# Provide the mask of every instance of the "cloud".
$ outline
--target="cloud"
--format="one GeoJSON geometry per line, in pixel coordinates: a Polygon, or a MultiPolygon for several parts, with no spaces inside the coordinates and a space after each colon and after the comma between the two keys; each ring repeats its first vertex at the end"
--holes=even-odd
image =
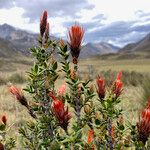
{"type": "Polygon", "coordinates": [[[33,21],[39,20],[39,17],[43,11],[43,10],[47,10],[49,14],[50,17],[64,17],[64,18],[68,16],[71,17],[80,17],[80,16],[76,14],[79,13],[81,9],[90,9],[94,8],[94,5],[90,4],[85,0],[64,0],[66,1],[62,0],[26,0],[27,1],[21,0],[17,0],[11,1],[9,0],[4,2],[0,2],[0,7],[6,8],[8,7],[12,7],[14,6],[23,8],[25,10],[23,16],[23,17],[31,19],[30,20],[30,22],[35,22],[33,21]]]}
{"type": "Polygon", "coordinates": [[[136,26],[132,28],[133,31],[142,32],[148,32],[146,33],[150,32],[150,24],[145,24],[147,25],[142,25],[136,26]]]}
{"type": "Polygon", "coordinates": [[[148,33],[142,32],[136,32],[134,31],[128,34],[123,35],[122,38],[114,38],[112,42],[114,44],[122,47],[123,46],[129,43],[134,43],[138,41],[143,38],[144,38],[144,36],[148,33]]]}
{"type": "Polygon", "coordinates": [[[90,41],[93,40],[97,40],[99,38],[105,38],[118,37],[123,36],[121,35],[126,34],[130,32],[130,25],[131,27],[132,23],[126,23],[122,21],[117,21],[119,22],[114,22],[109,24],[97,29],[96,30],[92,32],[88,32],[87,35],[87,36],[90,41]]]}
{"type": "Polygon", "coordinates": [[[145,17],[150,16],[150,12],[147,13],[141,10],[139,10],[135,12],[135,16],[136,15],[139,17],[145,17]]]}
{"type": "Polygon", "coordinates": [[[138,25],[134,26],[134,23],[135,25],[136,21],[124,22],[126,21],[117,21],[119,22],[114,22],[107,25],[99,28],[91,32],[87,32],[85,36],[86,38],[86,42],[94,41],[98,42],[103,41],[107,42],[110,41],[117,45],[122,46],[128,43],[129,42],[133,42],[139,40],[141,37],[142,34],[142,37],[148,33],[149,31],[150,33],[150,24],[144,25],[138,25]]]}
{"type": "Polygon", "coordinates": [[[108,18],[103,14],[99,14],[95,16],[91,19],[96,20],[106,20],[108,18]]]}
{"type": "MultiPolygon", "coordinates": [[[[88,31],[88,30],[92,29],[97,28],[103,25],[104,24],[100,24],[102,23],[98,20],[94,21],[88,22],[80,23],[78,23],[82,26],[87,33],[88,31]]],[[[72,21],[68,22],[64,22],[63,25],[66,29],[67,28],[75,24],[76,23],[77,23],[79,22],[75,22],[72,21]]]]}
{"type": "Polygon", "coordinates": [[[0,8],[10,8],[14,6],[14,4],[12,0],[0,0],[0,8]]]}
{"type": "Polygon", "coordinates": [[[149,1],[145,0],[143,3],[143,1],[133,2],[133,3],[129,0],[124,1],[116,0],[106,1],[98,0],[90,1],[92,0],[30,0],[0,0],[0,9],[1,7],[0,14],[1,18],[0,23],[5,23],[5,22],[24,29],[31,30],[38,32],[39,26],[39,19],[43,11],[43,10],[47,10],[49,14],[49,19],[51,27],[51,34],[57,35],[66,38],[66,29],[75,23],[74,20],[78,21],[85,29],[85,37],[84,42],[100,42],[98,41],[110,42],[119,45],[123,45],[127,43],[136,41],[143,36],[150,32],[150,20],[149,1]],[[117,1],[117,5],[113,5],[115,1],[117,1]]]}

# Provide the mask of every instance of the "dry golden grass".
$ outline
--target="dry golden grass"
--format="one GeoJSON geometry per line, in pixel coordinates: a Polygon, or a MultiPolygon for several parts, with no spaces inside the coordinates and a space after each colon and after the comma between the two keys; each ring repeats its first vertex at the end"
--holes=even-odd
{"type": "Polygon", "coordinates": [[[79,63],[80,67],[81,65],[82,70],[88,69],[87,68],[87,66],[90,65],[94,67],[94,69],[98,71],[98,72],[102,71],[111,70],[119,71],[121,70],[128,71],[145,72],[150,73],[150,59],[139,59],[135,60],[137,59],[127,60],[106,60],[108,61],[96,59],[92,58],[92,59],[81,60],[79,63]]]}
{"type": "MultiPolygon", "coordinates": [[[[14,59],[12,63],[9,60],[5,61],[5,64],[3,63],[0,68],[0,77],[6,80],[7,81],[5,85],[1,85],[0,88],[0,116],[4,115],[5,114],[7,116],[8,120],[9,129],[8,134],[16,138],[17,141],[20,140],[17,130],[21,123],[22,122],[31,118],[25,108],[18,103],[15,99],[8,91],[8,85],[10,76],[14,74],[15,73],[20,74],[24,77],[26,75],[26,71],[29,71],[31,67],[32,62],[31,59],[27,58],[21,58],[23,59],[18,59],[16,63],[14,59]]],[[[110,69],[113,70],[117,71],[121,70],[130,71],[134,71],[144,73],[149,73],[150,67],[150,60],[123,60],[115,61],[109,60],[107,61],[95,59],[90,59],[92,60],[80,60],[79,65],[80,66],[79,71],[87,71],[88,66],[92,66],[96,72],[97,74],[101,71],[106,71],[110,69]]],[[[125,110],[124,113],[125,118],[135,123],[137,120],[138,113],[141,108],[141,87],[137,87],[129,86],[124,88],[124,90],[123,99],[121,103],[121,107],[125,110]]],[[[57,87],[64,83],[64,81],[61,77],[56,83],[57,87]]],[[[26,83],[22,84],[16,84],[23,89],[26,85],[26,83]]],[[[17,142],[17,149],[21,149],[19,147],[19,142],[17,142]]],[[[30,95],[26,95],[27,99],[30,95]]]]}

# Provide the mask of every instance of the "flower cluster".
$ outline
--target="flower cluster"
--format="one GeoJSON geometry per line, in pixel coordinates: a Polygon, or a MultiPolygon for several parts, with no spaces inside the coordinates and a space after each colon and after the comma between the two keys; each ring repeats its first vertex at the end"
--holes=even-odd
{"type": "Polygon", "coordinates": [[[20,103],[26,107],[28,107],[28,104],[26,99],[22,93],[20,89],[19,89],[15,86],[11,86],[9,89],[10,93],[12,93],[20,103]]]}
{"type": "Polygon", "coordinates": [[[54,94],[50,92],[49,95],[53,100],[52,105],[52,109],[54,113],[55,116],[59,122],[59,124],[66,132],[67,130],[68,125],[70,118],[71,120],[71,115],[68,111],[68,106],[66,110],[65,107],[62,101],[56,98],[54,94]]]}
{"type": "Polygon", "coordinates": [[[4,124],[6,125],[7,121],[7,119],[5,115],[3,115],[1,119],[4,124]]]}
{"type": "Polygon", "coordinates": [[[47,11],[44,11],[40,19],[40,30],[41,40],[39,40],[42,46],[46,46],[42,44],[48,44],[46,43],[48,43],[49,35],[49,22],[47,21],[48,17],[48,15],[47,11]],[[43,42],[43,37],[44,39],[44,43],[43,42]]]}
{"type": "Polygon", "coordinates": [[[102,100],[103,100],[105,96],[105,82],[103,78],[99,76],[98,75],[96,82],[98,87],[97,90],[98,95],[101,101],[102,100]]]}
{"type": "Polygon", "coordinates": [[[70,47],[72,58],[73,56],[73,63],[76,64],[77,64],[78,60],[77,62],[80,53],[82,40],[83,39],[84,31],[84,30],[80,25],[76,24],[70,28],[68,32],[69,36],[69,40],[68,43],[70,47]]]}
{"type": "Polygon", "coordinates": [[[144,109],[141,113],[139,120],[138,124],[137,122],[138,136],[139,140],[143,142],[144,145],[148,139],[148,138],[150,135],[150,110],[149,105],[150,107],[150,101],[148,101],[147,108],[144,109]]]}
{"type": "Polygon", "coordinates": [[[93,142],[94,136],[94,130],[92,129],[88,131],[88,137],[87,135],[88,139],[87,137],[87,142],[89,145],[93,142]]]}
{"type": "Polygon", "coordinates": [[[4,114],[1,118],[0,123],[0,130],[3,130],[1,131],[5,130],[7,123],[7,119],[5,115],[4,114]]]}
{"type": "Polygon", "coordinates": [[[117,75],[117,77],[112,86],[112,94],[114,94],[116,99],[121,95],[122,91],[123,84],[121,80],[122,72],[121,70],[117,75]]]}
{"type": "Polygon", "coordinates": [[[36,118],[36,116],[33,112],[33,111],[29,105],[26,98],[25,97],[20,89],[15,86],[10,86],[9,89],[10,93],[14,95],[20,104],[24,106],[28,109],[30,115],[34,118],[36,118]]]}
{"type": "Polygon", "coordinates": [[[43,36],[46,30],[49,30],[49,23],[47,21],[48,14],[47,11],[44,11],[40,19],[40,33],[43,38],[43,36]]]}
{"type": "Polygon", "coordinates": [[[5,150],[4,147],[4,146],[0,141],[0,150],[5,150]]]}
{"type": "MultiPolygon", "coordinates": [[[[123,88],[123,84],[121,80],[122,72],[121,70],[117,75],[116,79],[111,86],[111,94],[114,95],[115,99],[116,99],[121,95],[123,88]]],[[[97,92],[100,99],[101,100],[103,100],[105,97],[106,93],[106,89],[105,80],[100,76],[98,76],[96,80],[97,86],[97,92]]]]}

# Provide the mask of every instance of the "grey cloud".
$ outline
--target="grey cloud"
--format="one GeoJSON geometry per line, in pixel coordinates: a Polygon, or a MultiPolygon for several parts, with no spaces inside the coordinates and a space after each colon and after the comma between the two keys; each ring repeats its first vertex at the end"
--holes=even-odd
{"type": "Polygon", "coordinates": [[[150,17],[148,18],[146,18],[145,21],[150,21],[150,17]]]}
{"type": "Polygon", "coordinates": [[[144,11],[140,10],[136,11],[135,14],[139,17],[145,17],[150,16],[150,13],[145,13],[144,11]]]}
{"type": "Polygon", "coordinates": [[[10,1],[8,0],[8,3],[7,1],[3,4],[4,3],[0,2],[0,7],[4,7],[7,6],[7,5],[20,7],[24,9],[25,11],[23,15],[23,17],[29,17],[31,23],[39,19],[39,17],[43,11],[43,10],[47,10],[49,14],[50,17],[54,17],[59,16],[63,17],[67,16],[74,17],[80,17],[76,14],[82,9],[90,9],[94,8],[94,5],[90,4],[85,0],[50,0],[25,0],[14,0],[15,2],[15,4],[13,5],[13,1],[10,1]]]}
{"type": "Polygon", "coordinates": [[[144,37],[147,33],[145,32],[131,32],[131,34],[127,34],[122,36],[122,38],[114,38],[114,43],[116,43],[118,45],[122,45],[123,46],[129,43],[134,43],[138,41],[144,37]]]}
{"type": "Polygon", "coordinates": [[[14,0],[0,0],[0,8],[10,8],[14,6],[13,1],[14,0]]]}
{"type": "Polygon", "coordinates": [[[139,17],[139,18],[143,18],[141,19],[145,21],[145,22],[150,21],[150,12],[147,13],[143,12],[145,11],[139,10],[135,12],[135,15],[139,17]]]}
{"type": "Polygon", "coordinates": [[[119,37],[124,34],[126,34],[130,32],[130,25],[131,27],[132,23],[126,23],[122,21],[118,21],[120,22],[114,22],[108,25],[104,26],[101,28],[99,28],[92,32],[86,33],[89,35],[87,35],[90,40],[97,40],[98,37],[105,38],[115,37],[119,37]]]}
{"type": "Polygon", "coordinates": [[[95,16],[91,19],[96,20],[106,20],[108,18],[103,14],[99,14],[95,16]]]}
{"type": "Polygon", "coordinates": [[[110,24],[97,29],[94,31],[90,32],[86,32],[85,38],[86,36],[86,42],[95,41],[103,41],[107,42],[110,41],[114,41],[115,44],[120,43],[120,45],[125,45],[127,43],[136,41],[140,39],[141,37],[141,35],[146,35],[149,31],[150,33],[150,24],[148,25],[142,25],[132,26],[137,22],[133,21],[129,22],[119,21],[120,22],[115,22],[110,24]]]}
{"type": "MultiPolygon", "coordinates": [[[[85,31],[89,32],[87,31],[94,28],[97,28],[103,25],[101,23],[98,19],[97,21],[93,21],[84,23],[79,23],[85,30],[85,31]]],[[[69,22],[64,22],[63,25],[66,29],[67,28],[75,24],[76,23],[71,21],[69,22]]],[[[77,23],[78,23],[78,22],[77,21],[77,23]]]]}
{"type": "Polygon", "coordinates": [[[132,28],[133,31],[144,32],[150,32],[150,24],[145,24],[147,25],[142,25],[136,26],[132,28]]]}
{"type": "MultiPolygon", "coordinates": [[[[113,41],[115,45],[122,46],[128,43],[137,41],[141,38],[145,36],[149,31],[150,33],[150,24],[144,25],[138,25],[134,26],[135,23],[137,23],[136,21],[132,21],[128,22],[122,21],[114,22],[107,25],[103,25],[100,21],[96,20],[96,21],[84,23],[80,24],[85,28],[85,34],[84,39],[85,43],[90,42],[96,42],[105,41],[103,42],[113,41]],[[91,30],[91,29],[95,29],[96,30],[91,30]]],[[[74,24],[74,22],[64,22],[63,25],[64,27],[68,27],[74,24]]]]}

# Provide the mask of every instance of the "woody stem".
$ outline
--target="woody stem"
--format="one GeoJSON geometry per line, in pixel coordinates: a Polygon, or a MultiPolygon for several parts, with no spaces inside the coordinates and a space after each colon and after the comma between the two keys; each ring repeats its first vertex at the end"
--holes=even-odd
{"type": "MultiPolygon", "coordinates": [[[[80,124],[81,120],[80,119],[80,113],[81,109],[80,104],[80,99],[78,95],[78,91],[75,97],[76,107],[75,105],[77,119],[77,123],[80,124]]],[[[74,69],[77,74],[78,68],[78,64],[74,64],[74,69]]]]}

